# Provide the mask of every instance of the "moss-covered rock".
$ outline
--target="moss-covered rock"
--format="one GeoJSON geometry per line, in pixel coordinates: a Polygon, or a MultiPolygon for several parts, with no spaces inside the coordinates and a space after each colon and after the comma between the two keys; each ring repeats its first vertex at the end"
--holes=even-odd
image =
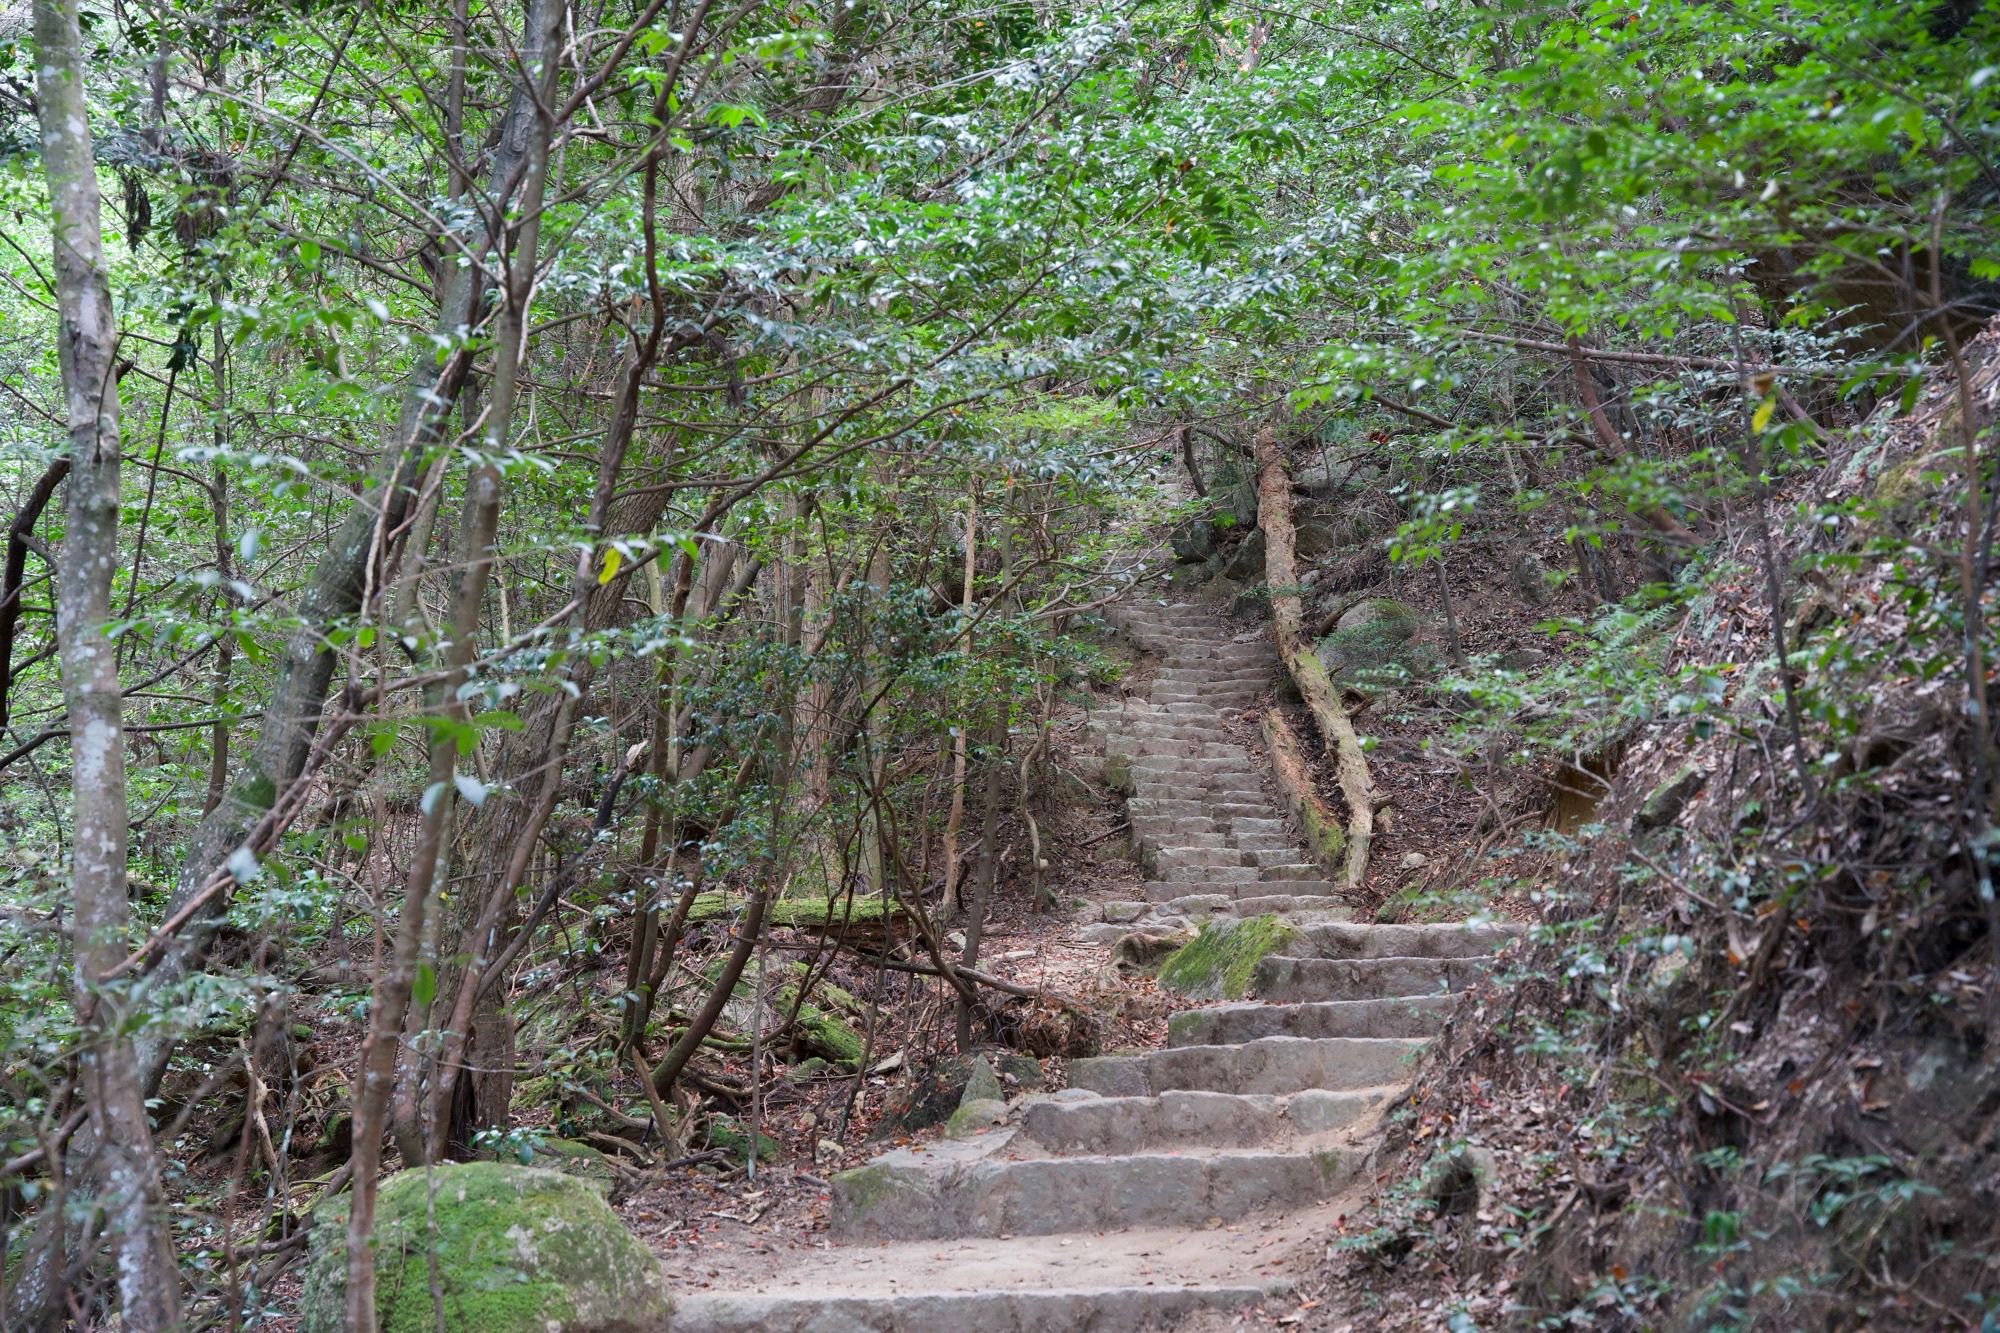
{"type": "MultiPolygon", "coordinates": [[[[734,1118],[726,1116],[712,1116],[708,1122],[707,1133],[708,1147],[727,1150],[735,1162],[747,1160],[751,1140],[749,1127],[734,1118]]],[[[773,1138],[760,1132],[757,1136],[757,1157],[759,1161],[775,1161],[781,1150],[781,1145],[773,1138]]]]}
{"type": "Polygon", "coordinates": [[[1347,688],[1391,688],[1428,675],[1436,666],[1436,653],[1421,638],[1425,623],[1421,611],[1404,603],[1386,598],[1368,598],[1341,614],[1334,631],[1321,639],[1315,650],[1333,682],[1347,688]]]}
{"type": "MultiPolygon", "coordinates": [[[[794,1051],[801,1056],[820,1057],[850,1069],[857,1068],[865,1046],[864,1036],[847,1016],[860,1016],[864,1007],[853,995],[822,977],[814,979],[807,964],[801,961],[767,980],[763,1031],[768,1039],[783,1040],[777,1029],[788,1017],[793,1020],[788,1032],[794,1051]],[[812,981],[808,1001],[799,1004],[799,987],[812,981]]],[[[722,1015],[724,1026],[738,1033],[749,1033],[756,1020],[756,980],[753,969],[740,978],[722,1015]]],[[[718,957],[703,972],[712,981],[719,980],[724,960],[718,957]]]]}
{"type": "MultiPolygon", "coordinates": [[[[652,1254],[630,1234],[592,1185],[556,1171],[496,1162],[471,1162],[400,1172],[381,1185],[374,1238],[377,1323],[382,1333],[427,1333],[440,1327],[450,1333],[633,1333],[666,1327],[672,1310],[667,1285],[652,1254]],[[443,1310],[440,1326],[434,1302],[433,1282],[443,1310]]],[[[347,1196],[341,1195],[316,1208],[300,1312],[302,1333],[339,1333],[345,1326],[347,1196]]]]}
{"type": "Polygon", "coordinates": [[[1259,960],[1297,942],[1299,931],[1275,914],[1246,919],[1220,918],[1203,925],[1194,938],[1170,955],[1161,965],[1159,981],[1164,988],[1195,999],[1241,999],[1246,995],[1259,960]]]}

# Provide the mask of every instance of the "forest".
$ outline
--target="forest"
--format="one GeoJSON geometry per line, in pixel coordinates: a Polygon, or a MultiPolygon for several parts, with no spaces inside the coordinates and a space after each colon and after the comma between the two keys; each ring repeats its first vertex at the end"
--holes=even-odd
{"type": "Polygon", "coordinates": [[[1983,0],[514,0],[0,1],[0,1327],[16,1330],[568,1330],[1966,1329],[2000,1328],[2000,606],[2000,8],[1983,0]]]}

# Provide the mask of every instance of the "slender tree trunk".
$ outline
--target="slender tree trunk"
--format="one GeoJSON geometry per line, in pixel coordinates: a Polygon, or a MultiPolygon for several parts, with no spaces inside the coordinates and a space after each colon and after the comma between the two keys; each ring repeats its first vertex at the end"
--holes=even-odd
{"type": "Polygon", "coordinates": [[[60,319],[58,343],[70,439],[65,538],[56,579],[57,632],[72,759],[72,880],[76,1007],[85,1032],[79,1068],[98,1160],[97,1182],[115,1257],[116,1283],[124,1327],[145,1332],[178,1327],[180,1290],[142,1083],[129,1031],[131,992],[102,984],[122,960],[129,944],[128,825],[121,693],[115,648],[107,633],[120,501],[120,434],[116,360],[118,337],[102,246],[99,195],[84,83],[84,51],[75,0],[37,0],[34,15],[43,160],[53,212],[54,260],[60,319]]]}
{"type": "MultiPolygon", "coordinates": [[[[969,728],[962,716],[953,738],[951,769],[950,801],[942,846],[944,885],[942,908],[948,919],[958,909],[959,868],[958,845],[964,814],[969,728]]],[[[976,484],[969,490],[965,534],[965,554],[962,585],[961,613],[969,619],[972,614],[976,567],[978,516],[978,491],[976,484]]],[[[961,703],[970,701],[961,694],[961,703]]]]}
{"type": "MultiPolygon", "coordinates": [[[[482,455],[467,483],[459,553],[466,566],[458,584],[449,640],[442,646],[446,677],[434,691],[433,707],[463,723],[468,709],[457,693],[473,654],[492,565],[501,491],[498,457],[507,446],[527,330],[527,308],[532,295],[539,224],[553,128],[549,115],[558,74],[557,37],[565,6],[558,0],[536,0],[528,13],[521,58],[535,85],[520,90],[530,109],[519,131],[523,186],[519,195],[518,229],[510,239],[502,228],[503,299],[491,398],[485,418],[482,455]]],[[[352,1199],[347,1228],[347,1322],[352,1333],[369,1333],[375,1326],[375,1271],[371,1241],[386,1114],[395,1083],[400,1032],[412,997],[433,892],[455,809],[458,749],[455,736],[446,731],[433,739],[423,821],[390,959],[376,979],[353,1095],[352,1199]]],[[[507,216],[507,194],[493,200],[497,218],[507,216]]],[[[425,1145],[405,1144],[406,1154],[425,1145]]]]}
{"type": "Polygon", "coordinates": [[[1304,698],[1325,742],[1334,749],[1340,788],[1348,808],[1346,887],[1357,888],[1365,878],[1373,833],[1377,798],[1361,742],[1324,667],[1302,632],[1303,606],[1297,585],[1291,483],[1273,425],[1260,427],[1256,439],[1259,520],[1266,539],[1266,577],[1271,595],[1276,642],[1281,657],[1304,698]]]}

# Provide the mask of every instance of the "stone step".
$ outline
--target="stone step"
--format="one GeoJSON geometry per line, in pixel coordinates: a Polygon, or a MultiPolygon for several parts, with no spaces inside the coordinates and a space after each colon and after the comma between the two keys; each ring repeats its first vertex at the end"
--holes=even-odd
{"type": "Polygon", "coordinates": [[[1198,758],[1231,758],[1248,765],[1248,754],[1243,745],[1227,741],[1208,741],[1191,738],[1134,736],[1114,738],[1106,743],[1106,752],[1109,756],[1140,758],[1175,756],[1198,758]]]}
{"type": "Polygon", "coordinates": [[[1405,958],[1333,959],[1271,955],[1257,963],[1250,992],[1256,997],[1278,1004],[1445,994],[1469,989],[1486,975],[1490,965],[1488,959],[1405,958]]]}
{"type": "Polygon", "coordinates": [[[1267,898],[1333,898],[1335,887],[1328,881],[1268,881],[1259,879],[1255,867],[1208,867],[1190,869],[1178,876],[1162,871],[1159,879],[1147,881],[1143,890],[1149,902],[1162,903],[1197,893],[1226,894],[1240,902],[1252,902],[1267,898]]]}
{"type": "Polygon", "coordinates": [[[1135,756],[1130,761],[1136,778],[1202,779],[1209,786],[1226,786],[1231,789],[1257,786],[1255,762],[1246,753],[1210,755],[1192,752],[1192,743],[1177,743],[1175,747],[1163,753],[1135,756]]]}
{"type": "Polygon", "coordinates": [[[819,1284],[810,1292],[775,1294],[759,1292],[697,1292],[676,1296],[671,1333],[939,1333],[942,1329],[983,1333],[1067,1333],[1084,1328],[1096,1333],[1136,1333],[1171,1325],[1203,1311],[1228,1311],[1251,1305],[1285,1290],[1283,1282],[1267,1285],[1210,1284],[1162,1286],[1148,1285],[942,1291],[922,1289],[857,1295],[819,1284]]]}
{"type": "Polygon", "coordinates": [[[1312,955],[1322,959],[1477,958],[1492,954],[1524,932],[1522,927],[1500,924],[1459,922],[1431,924],[1338,924],[1313,927],[1303,933],[1312,955]]]}
{"type": "Polygon", "coordinates": [[[1274,1036],[1239,1045],[1184,1046],[1129,1056],[1105,1056],[1074,1060],[1067,1065],[1069,1087],[1086,1089],[1108,1096],[1155,1096],[1170,1090],[1222,1091],[1240,1093],[1288,1094],[1308,1089],[1351,1090],[1400,1082],[1409,1076],[1409,1060],[1421,1047],[1422,1041],[1399,1038],[1309,1038],[1274,1036]]]}
{"type": "Polygon", "coordinates": [[[1351,921],[1355,918],[1340,898],[1332,882],[1325,879],[1289,879],[1281,882],[1285,893],[1256,893],[1256,889],[1275,889],[1279,886],[1266,880],[1244,888],[1244,892],[1236,896],[1236,916],[1241,917],[1263,917],[1269,913],[1295,913],[1300,910],[1317,912],[1340,911],[1339,921],[1351,921]]]}
{"type": "Polygon", "coordinates": [[[1367,1037],[1426,1038],[1436,1033],[1460,1001],[1455,994],[1295,1004],[1239,1003],[1214,1005],[1174,1013],[1168,1020],[1168,1046],[1196,1046],[1246,1043],[1273,1036],[1316,1038],[1367,1037]]]}
{"type": "Polygon", "coordinates": [[[1193,844],[1177,845],[1161,847],[1157,854],[1161,866],[1216,867],[1243,867],[1247,865],[1254,867],[1250,859],[1256,854],[1240,852],[1232,847],[1212,847],[1193,844]]]}
{"type": "Polygon", "coordinates": [[[1316,1151],[1228,1151],[1016,1159],[952,1153],[963,1141],[926,1154],[902,1149],[832,1178],[830,1232],[840,1242],[1101,1232],[1138,1227],[1202,1227],[1217,1217],[1228,1223],[1265,1208],[1302,1208],[1331,1197],[1354,1178],[1361,1161],[1359,1153],[1324,1149],[1316,1151]]]}
{"type": "Polygon", "coordinates": [[[1012,1151],[1034,1149],[1057,1155],[1124,1155],[1183,1147],[1242,1148],[1290,1143],[1351,1125],[1388,1100],[1389,1089],[1378,1088],[1355,1091],[1304,1090],[1285,1097],[1174,1089],[1153,1097],[1098,1097],[1079,1100],[1052,1099],[1030,1102],[1024,1109],[1012,1151]]]}
{"type": "Polygon", "coordinates": [[[1162,719],[1141,718],[1125,720],[1116,724],[1119,736],[1126,738],[1177,740],[1209,740],[1220,739],[1227,743],[1233,734],[1226,724],[1219,722],[1198,722],[1186,719],[1162,719]]]}
{"type": "Polygon", "coordinates": [[[1205,891],[1217,891],[1230,885],[1247,892],[1254,891],[1258,883],[1255,867],[1235,865],[1209,866],[1170,866],[1155,866],[1154,872],[1161,877],[1147,884],[1166,883],[1176,885],[1178,890],[1173,896],[1180,896],[1192,891],[1202,891],[1200,886],[1211,886],[1205,891]]]}

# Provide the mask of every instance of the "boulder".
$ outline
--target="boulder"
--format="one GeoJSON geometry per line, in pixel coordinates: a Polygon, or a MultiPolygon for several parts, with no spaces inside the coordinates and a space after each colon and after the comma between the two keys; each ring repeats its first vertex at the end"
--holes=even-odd
{"type": "Polygon", "coordinates": [[[1205,560],[1214,552],[1216,545],[1216,535],[1211,519],[1201,517],[1184,522],[1173,531],[1170,538],[1171,547],[1178,561],[1185,563],[1197,563],[1205,560]]]}
{"type": "Polygon", "coordinates": [[[1516,594],[1528,606],[1538,608],[1548,604],[1553,590],[1554,576],[1545,563],[1530,551],[1515,562],[1510,571],[1510,581],[1516,594]]]}
{"type": "MultiPolygon", "coordinates": [[[[751,1134],[748,1125],[733,1117],[724,1115],[713,1115],[707,1121],[707,1147],[726,1151],[731,1161],[739,1163],[746,1161],[750,1152],[751,1134]]],[[[757,1145],[757,1157],[760,1162],[774,1161],[781,1153],[781,1145],[771,1136],[759,1132],[756,1137],[757,1145]]]]}
{"type": "Polygon", "coordinates": [[[1248,529],[1256,525],[1259,511],[1258,496],[1254,477],[1245,477],[1238,479],[1215,493],[1218,519],[1238,528],[1248,529]]]}
{"type": "Polygon", "coordinates": [[[921,1130],[949,1122],[961,1105],[967,1101],[998,1100],[1004,1105],[1006,1094],[989,1055],[949,1057],[913,1075],[909,1084],[894,1094],[883,1117],[870,1137],[880,1138],[896,1132],[921,1130]]]}
{"type": "Polygon", "coordinates": [[[1296,943],[1301,938],[1297,929],[1274,913],[1252,918],[1223,918],[1210,921],[1188,942],[1165,959],[1160,968],[1159,981],[1162,988],[1187,997],[1206,1000],[1240,1000],[1247,994],[1260,960],[1296,943]]]}
{"type": "Polygon", "coordinates": [[[1297,556],[1303,560],[1315,559],[1337,549],[1344,544],[1340,530],[1335,524],[1320,519],[1311,519],[1299,523],[1295,529],[1295,547],[1297,556]]]}
{"type": "Polygon", "coordinates": [[[1676,822],[1691,800],[1705,785],[1709,774],[1692,764],[1684,764],[1649,793],[1632,819],[1631,828],[1634,834],[1663,828],[1676,822]]]}
{"type": "MultiPolygon", "coordinates": [[[[374,1232],[377,1324],[382,1333],[534,1333],[640,1333],[666,1327],[672,1315],[668,1287],[653,1256],[624,1226],[592,1183],[555,1171],[498,1162],[468,1162],[400,1172],[381,1184],[374,1232]],[[433,1281],[441,1301],[442,1321],[434,1308],[433,1281]]],[[[300,1311],[302,1333],[338,1333],[345,1328],[346,1230],[350,1196],[339,1195],[315,1209],[300,1311]]]]}
{"type": "Polygon", "coordinates": [[[1425,623],[1421,612],[1407,604],[1388,598],[1369,598],[1356,604],[1341,615],[1334,630],[1319,642],[1316,650],[1331,679],[1342,687],[1359,689],[1393,687],[1429,674],[1435,664],[1435,653],[1421,638],[1425,623]]]}
{"type": "Polygon", "coordinates": [[[1224,576],[1238,583],[1250,582],[1263,577],[1265,562],[1265,536],[1261,529],[1253,529],[1238,546],[1223,568],[1224,576]]]}

